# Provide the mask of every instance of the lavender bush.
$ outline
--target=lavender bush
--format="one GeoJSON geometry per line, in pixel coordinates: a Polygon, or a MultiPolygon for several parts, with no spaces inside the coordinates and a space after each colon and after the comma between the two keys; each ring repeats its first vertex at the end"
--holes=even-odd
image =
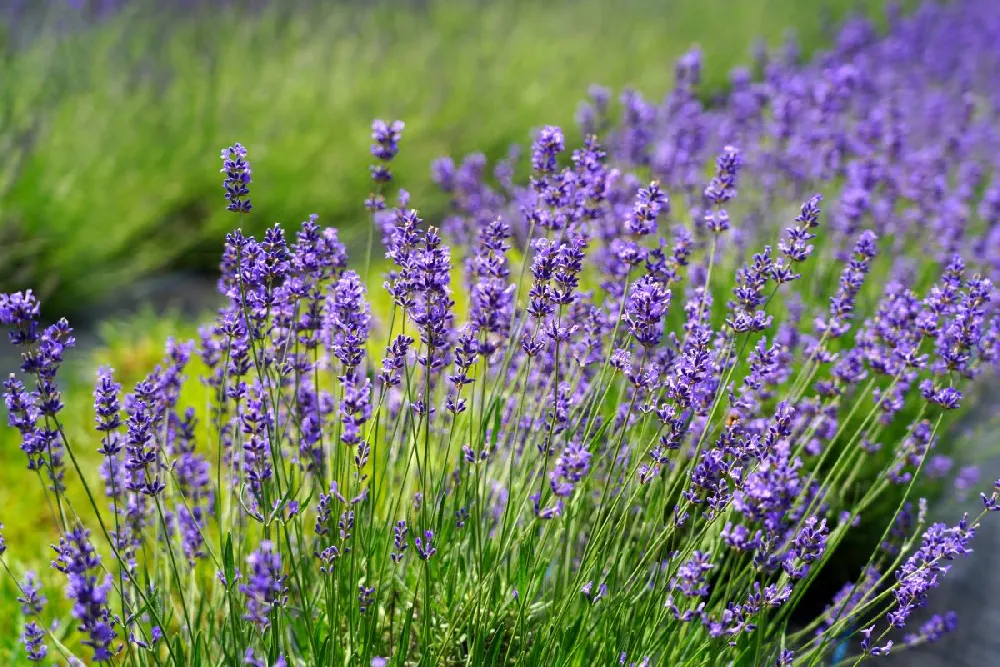
{"type": "MultiPolygon", "coordinates": [[[[452,196],[455,213],[438,227],[425,225],[392,174],[405,126],[373,123],[370,256],[351,263],[336,231],[311,216],[291,237],[277,224],[257,240],[236,230],[227,237],[218,286],[229,302],[195,342],[168,341],[164,362],[126,394],[110,368],[96,375],[93,444],[71,443],[62,424],[58,371],[74,334],[64,319],[45,327],[31,291],[0,296],[0,315],[24,361],[4,385],[9,418],[61,531],[52,565],[68,599],[72,633],[43,620],[46,602],[38,579],[2,562],[21,592],[26,657],[139,665],[244,664],[816,665],[861,660],[935,640],[955,626],[955,616],[915,617],[954,559],[966,555],[981,517],[1000,508],[999,480],[973,516],[930,526],[923,494],[953,465],[937,445],[997,362],[1000,325],[994,279],[1000,267],[1000,187],[989,180],[995,170],[999,23],[987,2],[971,0],[897,19],[884,39],[863,22],[847,24],[836,49],[812,65],[798,66],[793,48],[758,58],[757,71],[735,71],[730,96],[708,109],[697,100],[701,55],[694,50],[677,64],[677,86],[660,106],[626,91],[616,120],[607,91],[595,87],[579,115],[587,138],[573,151],[557,126],[538,130],[530,151],[531,177],[522,184],[513,159],[496,165],[490,178],[481,156],[435,162],[433,177],[452,196]],[[803,615],[803,602],[857,534],[874,534],[852,577],[820,614],[803,615]],[[197,375],[210,398],[205,406],[187,406],[183,386],[197,375]],[[371,256],[379,235],[388,267],[378,288],[371,256]],[[69,489],[68,468],[96,516],[91,520],[69,489]],[[386,309],[370,305],[377,289],[389,295],[386,309]]],[[[222,152],[226,205],[241,221],[253,214],[251,156],[237,143],[222,152]]],[[[967,494],[971,475],[963,468],[958,484],[967,494]]]]}

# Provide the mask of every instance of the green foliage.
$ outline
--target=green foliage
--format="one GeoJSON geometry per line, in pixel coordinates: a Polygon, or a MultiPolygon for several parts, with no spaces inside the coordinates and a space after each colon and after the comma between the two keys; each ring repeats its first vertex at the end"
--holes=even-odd
{"type": "MultiPolygon", "coordinates": [[[[636,88],[656,99],[670,87],[673,59],[695,43],[704,47],[708,90],[724,87],[729,68],[746,60],[754,37],[776,43],[789,26],[797,32],[805,55],[827,43],[832,23],[857,4],[852,0],[828,0],[820,5],[789,0],[716,0],[528,1],[430,0],[422,3],[276,2],[253,14],[236,3],[227,8],[206,7],[183,14],[140,2],[104,22],[67,31],[45,30],[24,47],[6,46],[0,66],[0,286],[7,290],[32,286],[55,312],[76,312],[124,282],[171,265],[213,270],[229,220],[213,203],[220,191],[211,160],[216,150],[238,138],[254,147],[259,225],[278,220],[290,225],[317,211],[326,224],[338,225],[357,246],[363,210],[358,197],[368,186],[366,129],[373,116],[406,120],[406,145],[397,168],[427,217],[443,211],[446,201],[431,185],[427,166],[438,155],[481,151],[498,158],[514,143],[526,144],[531,128],[547,122],[571,127],[575,106],[590,83],[636,88]]],[[[73,17],[58,12],[48,23],[74,25],[73,17]]]]}

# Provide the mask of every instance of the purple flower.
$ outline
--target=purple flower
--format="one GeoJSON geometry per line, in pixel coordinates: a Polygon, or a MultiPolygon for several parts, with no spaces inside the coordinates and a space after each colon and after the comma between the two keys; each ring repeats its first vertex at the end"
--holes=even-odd
{"type": "Polygon", "coordinates": [[[248,647],[244,655],[243,663],[252,667],[287,667],[287,663],[283,654],[280,654],[275,662],[270,664],[266,661],[265,657],[257,658],[254,650],[252,647],[248,647]]]}
{"type": "Polygon", "coordinates": [[[464,411],[466,406],[466,400],[458,395],[464,386],[472,383],[473,379],[469,376],[469,372],[479,357],[480,351],[479,342],[477,338],[479,333],[473,324],[468,324],[462,328],[454,349],[455,372],[447,377],[453,388],[449,391],[446,408],[455,415],[464,411]]]}
{"type": "Polygon", "coordinates": [[[958,618],[956,612],[952,611],[948,611],[944,615],[936,614],[932,615],[928,620],[923,623],[916,634],[909,634],[905,635],[903,641],[905,646],[915,646],[919,644],[936,642],[941,639],[944,635],[956,631],[958,624],[958,618]]]}
{"type": "Polygon", "coordinates": [[[855,300],[863,284],[873,259],[877,253],[876,243],[877,237],[872,231],[865,231],[859,236],[854,249],[854,254],[841,274],[839,288],[835,296],[830,298],[830,318],[824,321],[819,318],[816,322],[817,328],[832,338],[838,338],[850,329],[850,319],[854,311],[855,300]]]}
{"type": "Polygon", "coordinates": [[[535,493],[529,497],[533,504],[534,513],[537,518],[544,520],[548,520],[561,517],[563,509],[563,503],[561,499],[557,500],[555,504],[546,507],[542,507],[541,502],[541,494],[535,493]]]}
{"type": "Polygon", "coordinates": [[[640,189],[636,197],[632,212],[626,223],[626,231],[635,236],[643,236],[655,232],[657,219],[661,213],[669,212],[669,197],[661,190],[658,181],[652,181],[647,188],[640,189]]]}
{"type": "Polygon", "coordinates": [[[959,408],[962,397],[962,393],[953,387],[937,388],[932,380],[926,378],[920,385],[921,393],[926,400],[948,410],[959,408]]]}
{"type": "Polygon", "coordinates": [[[573,235],[568,242],[561,243],[556,250],[554,268],[550,293],[551,300],[556,304],[565,305],[572,303],[574,296],[574,290],[579,286],[579,277],[582,270],[587,240],[583,235],[573,235]]]}
{"type": "Polygon", "coordinates": [[[359,608],[361,614],[365,614],[373,602],[376,590],[376,587],[367,587],[363,584],[359,584],[359,608]]]}
{"type": "Polygon", "coordinates": [[[795,220],[799,224],[795,227],[787,229],[787,240],[782,240],[778,245],[779,249],[784,256],[794,263],[802,262],[810,256],[815,248],[809,242],[817,236],[809,231],[817,226],[820,211],[819,204],[822,198],[818,193],[803,204],[800,213],[795,220]]]}
{"type": "Polygon", "coordinates": [[[510,282],[510,269],[507,253],[510,248],[509,239],[511,235],[510,226],[500,217],[482,227],[474,254],[468,261],[467,266],[472,284],[470,295],[470,313],[469,322],[485,335],[481,351],[488,360],[494,354],[508,333],[514,313],[513,293],[515,285],[510,282]]]}
{"type": "Polygon", "coordinates": [[[607,587],[605,583],[601,581],[597,588],[596,594],[594,591],[594,581],[589,581],[583,585],[580,592],[591,602],[589,603],[596,605],[601,599],[607,595],[607,587]]]}
{"type": "Polygon", "coordinates": [[[647,163],[649,158],[647,154],[652,138],[652,122],[655,117],[656,109],[653,105],[647,102],[639,92],[632,90],[626,90],[621,93],[620,99],[622,106],[622,117],[617,139],[619,144],[618,150],[629,163],[639,165],[647,163]]]}
{"type": "MultiPolygon", "coordinates": [[[[984,493],[980,494],[983,503],[986,510],[990,512],[995,512],[1000,511],[1000,501],[998,501],[998,497],[1000,497],[1000,478],[994,482],[993,491],[989,497],[984,493]]],[[[0,544],[2,544],[2,535],[0,535],[0,544]]],[[[0,554],[2,554],[2,549],[0,549],[0,554]]]]}
{"type": "Polygon", "coordinates": [[[18,347],[28,346],[37,342],[39,338],[37,327],[37,321],[40,315],[40,304],[31,289],[24,292],[6,293],[0,294],[0,323],[13,329],[8,333],[11,344],[18,347]]]}
{"type": "Polygon", "coordinates": [[[284,231],[277,223],[276,224],[266,230],[260,246],[262,254],[260,270],[263,279],[269,287],[276,288],[283,282],[291,269],[289,258],[289,253],[284,231]]]}
{"type": "Polygon", "coordinates": [[[222,150],[221,155],[223,166],[221,172],[226,175],[223,184],[226,200],[228,201],[227,210],[242,214],[250,212],[252,206],[249,196],[249,185],[252,181],[251,177],[252,173],[249,163],[246,159],[247,151],[241,144],[237,143],[232,146],[222,150]]]}
{"type": "Polygon", "coordinates": [[[654,347],[660,344],[663,333],[662,322],[670,306],[671,296],[671,291],[649,276],[643,276],[632,285],[626,304],[623,318],[632,334],[639,343],[646,347],[654,347]]]}
{"type": "Polygon", "coordinates": [[[426,561],[430,559],[437,551],[433,544],[434,534],[432,530],[426,530],[422,539],[420,536],[414,538],[414,545],[418,555],[421,559],[426,561]]]}
{"type": "MultiPolygon", "coordinates": [[[[763,291],[769,280],[773,277],[775,265],[772,259],[770,246],[765,246],[763,253],[754,253],[751,263],[744,265],[737,273],[737,287],[733,290],[736,301],[734,305],[734,315],[726,322],[737,333],[742,333],[764,330],[770,323],[770,319],[762,309],[765,304],[763,291]]],[[[789,276],[781,275],[783,280],[789,276]]]]}
{"type": "Polygon", "coordinates": [[[398,144],[402,137],[402,132],[405,126],[402,121],[396,120],[390,123],[376,119],[371,126],[371,137],[374,142],[371,147],[371,153],[376,159],[386,162],[391,161],[398,153],[398,144]]]}
{"type": "Polygon", "coordinates": [[[386,230],[384,241],[386,252],[386,258],[393,261],[397,269],[389,272],[385,287],[397,306],[409,309],[413,304],[413,294],[416,288],[416,262],[418,258],[419,246],[423,237],[420,228],[422,222],[415,209],[405,209],[401,206],[395,210],[393,222],[386,230]]]}
{"type": "Polygon", "coordinates": [[[405,520],[399,520],[394,527],[394,546],[395,550],[390,555],[391,560],[395,563],[399,563],[402,559],[405,551],[408,545],[407,540],[407,536],[408,528],[405,520]]]}
{"type": "Polygon", "coordinates": [[[25,616],[30,617],[39,616],[42,612],[47,599],[40,591],[40,586],[36,574],[30,571],[26,573],[25,578],[21,585],[22,595],[16,599],[22,604],[22,612],[25,616]]]}
{"type": "Polygon", "coordinates": [[[542,176],[551,175],[557,170],[557,157],[565,148],[565,141],[563,133],[559,127],[547,126],[540,130],[533,144],[531,162],[533,171],[542,176]]]}
{"type": "MultiPolygon", "coordinates": [[[[127,435],[125,447],[126,455],[124,466],[130,475],[125,487],[131,491],[149,496],[156,496],[166,488],[160,476],[161,461],[153,434],[154,428],[153,417],[146,402],[140,398],[135,398],[127,409],[127,435]]],[[[144,382],[136,386],[136,396],[149,389],[144,382]]]]}
{"type": "Polygon", "coordinates": [[[21,639],[25,649],[28,660],[32,662],[40,662],[44,660],[48,652],[48,648],[44,643],[45,632],[39,624],[35,621],[27,621],[21,639]]]}
{"type": "Polygon", "coordinates": [[[531,266],[533,282],[529,292],[529,301],[526,311],[529,316],[539,320],[543,319],[555,310],[552,301],[551,289],[549,285],[555,271],[557,256],[555,247],[545,238],[534,240],[533,247],[535,254],[531,266]]]}
{"type": "Polygon", "coordinates": [[[111,645],[117,637],[114,627],[116,622],[110,611],[108,595],[112,588],[111,575],[106,573],[99,583],[97,574],[100,567],[100,559],[89,539],[89,532],[79,525],[63,535],[58,546],[53,546],[57,556],[52,563],[54,568],[67,576],[66,595],[73,602],[72,617],[78,621],[78,630],[88,636],[82,643],[93,650],[93,661],[98,662],[109,662],[119,650],[111,645]]]}
{"type": "Polygon", "coordinates": [[[439,369],[445,360],[452,334],[454,301],[451,297],[450,277],[451,265],[451,253],[434,227],[428,229],[423,238],[423,247],[416,255],[412,264],[415,298],[410,313],[410,318],[419,331],[421,341],[427,349],[426,354],[418,359],[429,370],[439,369]]]}
{"type": "MultiPolygon", "coordinates": [[[[643,658],[638,662],[630,662],[628,667],[649,667],[651,660],[649,656],[643,658]]],[[[625,665],[627,658],[627,653],[623,651],[619,656],[619,665],[625,665]]]]}
{"type": "Polygon", "coordinates": [[[441,157],[433,161],[431,165],[431,179],[436,184],[446,193],[451,193],[455,190],[456,182],[456,170],[455,161],[450,157],[441,157]]]}
{"type": "Polygon", "coordinates": [[[386,387],[395,387],[399,385],[402,379],[401,372],[405,365],[407,352],[414,341],[411,337],[401,334],[396,336],[387,348],[382,364],[382,370],[377,379],[386,387]]]}
{"type": "Polygon", "coordinates": [[[571,441],[555,461],[553,470],[549,474],[550,486],[555,496],[563,498],[571,496],[577,484],[585,478],[590,471],[591,463],[591,453],[580,443],[576,441],[571,441]]]}
{"type": "Polygon", "coordinates": [[[903,628],[911,614],[926,603],[927,593],[940,584],[939,577],[944,575],[950,567],[947,563],[972,552],[969,545],[976,529],[968,524],[967,519],[963,518],[956,527],[949,527],[941,523],[936,523],[928,528],[923,535],[921,545],[896,572],[896,584],[893,590],[896,605],[886,616],[890,624],[897,628],[903,628]]]}
{"type": "Polygon", "coordinates": [[[679,566],[675,575],[670,583],[670,589],[692,598],[704,598],[708,596],[709,588],[707,581],[708,573],[716,567],[711,561],[710,554],[696,550],[690,558],[679,566]]]}
{"type": "Polygon", "coordinates": [[[355,461],[359,470],[363,468],[366,461],[360,459],[367,459],[367,454],[362,452],[363,448],[366,444],[362,441],[361,428],[370,419],[372,410],[371,403],[371,380],[367,377],[362,377],[358,370],[350,370],[339,378],[343,386],[344,392],[343,399],[341,403],[341,420],[343,425],[341,440],[346,444],[352,446],[363,446],[359,451],[359,458],[355,461]]]}
{"type": "Polygon", "coordinates": [[[862,636],[861,647],[863,654],[869,654],[873,656],[880,656],[889,655],[894,641],[888,640],[884,646],[872,646],[871,634],[876,626],[872,625],[859,631],[862,636]]]}
{"type": "Polygon", "coordinates": [[[780,649],[775,661],[771,663],[772,667],[792,667],[795,655],[791,649],[780,649]]]}
{"type": "Polygon", "coordinates": [[[328,302],[328,319],[327,326],[329,330],[331,350],[336,358],[343,364],[345,369],[352,369],[360,364],[364,356],[371,318],[369,306],[365,299],[365,290],[360,278],[354,271],[346,271],[332,288],[328,302]]]}
{"type": "Polygon", "coordinates": [[[33,392],[27,392],[23,384],[12,373],[4,384],[5,390],[5,402],[8,413],[8,422],[10,426],[17,429],[21,434],[22,443],[21,448],[27,457],[29,470],[42,470],[45,466],[48,440],[44,437],[37,427],[37,421],[41,415],[37,407],[37,394],[33,392]]]}
{"type": "Polygon", "coordinates": [[[113,369],[101,368],[98,372],[98,377],[94,392],[94,403],[96,427],[99,432],[108,433],[117,429],[121,426],[121,404],[119,398],[121,387],[120,383],[116,383],[113,378],[113,369]]]}
{"type": "Polygon", "coordinates": [[[241,429],[244,435],[243,454],[243,470],[249,487],[258,501],[262,500],[263,486],[273,477],[269,428],[271,424],[271,417],[264,405],[264,394],[259,389],[249,396],[240,417],[241,429]]]}
{"type": "Polygon", "coordinates": [[[262,541],[258,549],[250,554],[246,559],[249,569],[245,583],[239,586],[239,591],[245,595],[247,607],[244,618],[254,624],[263,632],[271,623],[270,616],[274,607],[284,605],[287,600],[287,590],[282,569],[280,554],[271,542],[262,541]]]}
{"type": "Polygon", "coordinates": [[[22,361],[21,368],[23,372],[37,377],[38,403],[41,414],[54,417],[63,407],[60,393],[56,383],[56,375],[63,360],[62,356],[65,350],[75,345],[75,339],[72,334],[73,330],[64,318],[43,330],[38,343],[34,348],[22,353],[22,361]]]}
{"type": "Polygon", "coordinates": [[[61,435],[48,418],[56,416],[63,407],[62,398],[56,379],[66,349],[75,345],[72,329],[66,320],[62,319],[38,332],[39,303],[30,290],[11,294],[0,294],[0,322],[10,327],[9,340],[14,345],[22,348],[21,372],[35,377],[35,391],[27,393],[23,385],[12,377],[5,384],[5,399],[9,414],[9,423],[20,431],[22,436],[22,449],[28,457],[30,470],[45,469],[57,494],[63,491],[63,445],[61,435]]]}
{"type": "Polygon", "coordinates": [[[715,174],[704,191],[704,198],[712,208],[704,213],[704,224],[709,231],[717,234],[727,230],[729,226],[729,214],[722,206],[733,199],[737,193],[736,187],[742,162],[738,149],[727,145],[717,159],[715,174]]]}

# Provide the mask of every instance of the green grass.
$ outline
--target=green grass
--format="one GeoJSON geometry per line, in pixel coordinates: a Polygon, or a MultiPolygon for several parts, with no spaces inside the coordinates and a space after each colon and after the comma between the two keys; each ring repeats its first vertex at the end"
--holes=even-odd
{"type": "MultiPolygon", "coordinates": [[[[831,23],[859,4],[854,0],[744,0],[576,0],[528,1],[429,0],[421,3],[276,2],[255,16],[212,7],[184,16],[144,9],[142,1],[112,20],[65,35],[48,32],[3,58],[0,146],[5,152],[0,174],[0,284],[4,289],[33,287],[47,297],[53,312],[80,310],[126,281],[167,267],[214,268],[223,235],[233,223],[223,210],[217,167],[219,149],[238,140],[249,146],[256,172],[257,225],[279,220],[292,225],[313,212],[350,231],[364,218],[360,197],[367,189],[368,125],[373,117],[402,118],[408,123],[397,170],[428,218],[445,207],[428,178],[430,160],[440,155],[482,151],[493,158],[504,154],[510,144],[528,142],[531,129],[550,122],[571,126],[576,105],[590,83],[637,88],[657,101],[671,85],[674,59],[696,43],[704,50],[707,90],[723,87],[730,67],[747,60],[751,43],[759,37],[775,45],[789,27],[799,35],[805,55],[829,43],[831,23]]],[[[883,3],[872,0],[859,5],[874,15],[883,3]]]]}

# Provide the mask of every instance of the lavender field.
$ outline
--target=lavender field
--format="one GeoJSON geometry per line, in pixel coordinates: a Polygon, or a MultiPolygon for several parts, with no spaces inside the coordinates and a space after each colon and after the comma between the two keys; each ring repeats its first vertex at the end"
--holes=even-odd
{"type": "Polygon", "coordinates": [[[470,665],[815,667],[880,661],[905,665],[990,664],[998,614],[992,576],[1000,499],[995,388],[1000,349],[1000,16],[991,0],[955,0],[849,16],[832,31],[827,49],[788,39],[758,47],[716,87],[709,44],[692,46],[674,61],[668,91],[594,84],[549,117],[518,115],[523,146],[438,156],[409,174],[412,124],[393,115],[337,129],[351,138],[328,151],[355,151],[362,167],[334,187],[353,222],[335,227],[303,197],[274,204],[272,148],[237,136],[204,157],[192,179],[215,178],[210,230],[226,221],[215,283],[219,308],[201,324],[160,320],[136,337],[111,324],[109,346],[77,345],[77,331],[30,286],[0,294],[0,320],[9,333],[11,373],[4,386],[8,426],[0,444],[0,660],[57,665],[470,665]],[[277,224],[270,213],[295,208],[277,224]]]}

